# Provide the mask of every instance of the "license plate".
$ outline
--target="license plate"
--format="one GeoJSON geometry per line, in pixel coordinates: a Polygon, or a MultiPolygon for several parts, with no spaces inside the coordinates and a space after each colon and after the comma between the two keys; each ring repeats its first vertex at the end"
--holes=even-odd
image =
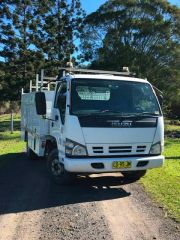
{"type": "Polygon", "coordinates": [[[112,168],[115,169],[127,168],[131,168],[131,162],[129,161],[114,161],[112,164],[112,168]]]}

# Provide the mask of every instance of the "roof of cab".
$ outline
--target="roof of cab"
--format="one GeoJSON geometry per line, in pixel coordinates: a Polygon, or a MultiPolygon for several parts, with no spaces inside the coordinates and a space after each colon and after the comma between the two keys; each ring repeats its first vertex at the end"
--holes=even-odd
{"type": "Polygon", "coordinates": [[[123,72],[111,71],[100,70],[84,69],[80,69],[71,67],[69,68],[60,68],[60,72],[59,75],[60,79],[62,77],[66,79],[66,81],[70,81],[75,78],[81,78],[89,80],[95,79],[110,80],[128,81],[141,82],[147,83],[149,82],[145,79],[143,79],[135,77],[135,74],[130,72],[128,67],[124,67],[123,70],[123,72]]]}
{"type": "Polygon", "coordinates": [[[80,78],[90,80],[94,79],[111,80],[127,81],[142,82],[147,83],[149,82],[145,79],[138,78],[131,76],[117,76],[105,74],[71,74],[69,75],[70,79],[78,79],[80,78]]]}

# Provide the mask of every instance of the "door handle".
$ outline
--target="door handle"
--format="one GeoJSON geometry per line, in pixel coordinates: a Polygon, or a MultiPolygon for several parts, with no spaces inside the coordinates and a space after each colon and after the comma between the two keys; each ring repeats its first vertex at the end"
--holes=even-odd
{"type": "Polygon", "coordinates": [[[55,115],[55,121],[58,121],[59,120],[59,116],[57,115],[55,115]]]}

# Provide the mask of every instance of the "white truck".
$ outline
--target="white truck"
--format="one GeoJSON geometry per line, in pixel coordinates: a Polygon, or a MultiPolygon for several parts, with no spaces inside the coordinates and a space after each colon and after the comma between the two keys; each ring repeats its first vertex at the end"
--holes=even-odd
{"type": "Polygon", "coordinates": [[[125,178],[135,181],[144,175],[147,169],[155,168],[159,167],[163,164],[164,158],[162,154],[164,143],[164,126],[163,117],[161,109],[161,96],[156,92],[151,84],[145,79],[137,78],[129,72],[115,72],[67,68],[60,70],[60,74],[56,79],[52,78],[42,77],[40,82],[37,77],[36,87],[31,86],[30,93],[22,93],[21,108],[21,130],[23,140],[27,142],[27,153],[30,158],[40,157],[44,157],[47,161],[48,170],[53,179],[60,183],[64,183],[73,177],[78,174],[82,175],[95,173],[116,172],[121,172],[125,178]],[[51,84],[55,85],[53,89],[51,84]]]}

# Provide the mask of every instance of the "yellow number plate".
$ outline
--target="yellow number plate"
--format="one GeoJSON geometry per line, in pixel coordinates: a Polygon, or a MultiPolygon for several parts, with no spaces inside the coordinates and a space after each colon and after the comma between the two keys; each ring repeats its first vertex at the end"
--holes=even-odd
{"type": "Polygon", "coordinates": [[[115,169],[127,168],[131,168],[131,162],[129,161],[114,161],[112,164],[112,168],[115,169]]]}

